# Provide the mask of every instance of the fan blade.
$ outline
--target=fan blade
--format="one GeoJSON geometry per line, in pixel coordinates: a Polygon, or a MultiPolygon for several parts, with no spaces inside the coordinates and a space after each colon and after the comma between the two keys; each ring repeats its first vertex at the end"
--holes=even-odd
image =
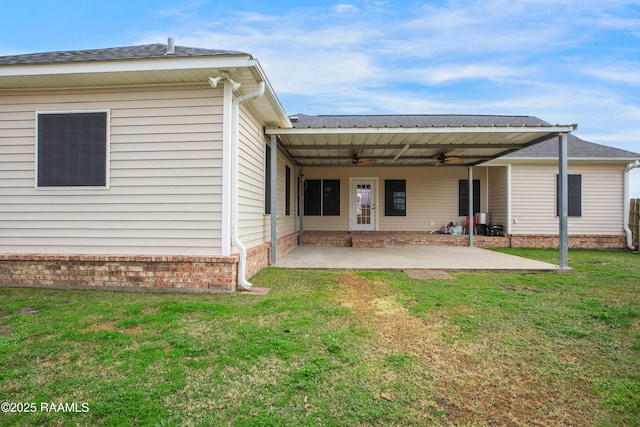
{"type": "Polygon", "coordinates": [[[454,148],[447,148],[440,151],[434,155],[432,157],[433,160],[438,160],[443,161],[440,159],[444,159],[446,154],[454,150],[454,148]]]}
{"type": "Polygon", "coordinates": [[[451,157],[447,157],[445,158],[445,162],[449,164],[463,164],[464,162],[464,160],[463,159],[458,157],[453,156],[451,157]]]}

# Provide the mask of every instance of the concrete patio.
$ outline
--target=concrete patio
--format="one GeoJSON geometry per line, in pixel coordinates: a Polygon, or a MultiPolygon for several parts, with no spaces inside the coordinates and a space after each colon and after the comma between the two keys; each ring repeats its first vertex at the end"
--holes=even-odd
{"type": "Polygon", "coordinates": [[[474,247],[414,246],[397,246],[381,248],[360,248],[306,245],[296,247],[278,260],[277,266],[286,268],[305,269],[386,270],[421,269],[433,269],[462,272],[511,272],[534,273],[569,273],[573,269],[563,269],[556,265],[474,247]]]}

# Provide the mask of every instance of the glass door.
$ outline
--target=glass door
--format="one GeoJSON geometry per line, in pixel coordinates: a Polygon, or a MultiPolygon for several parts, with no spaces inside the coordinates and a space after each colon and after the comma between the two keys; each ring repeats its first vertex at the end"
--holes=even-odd
{"type": "Polygon", "coordinates": [[[352,203],[352,230],[361,231],[375,231],[375,211],[376,207],[375,198],[376,193],[375,188],[375,181],[371,180],[358,180],[352,182],[352,189],[351,193],[352,203]]]}

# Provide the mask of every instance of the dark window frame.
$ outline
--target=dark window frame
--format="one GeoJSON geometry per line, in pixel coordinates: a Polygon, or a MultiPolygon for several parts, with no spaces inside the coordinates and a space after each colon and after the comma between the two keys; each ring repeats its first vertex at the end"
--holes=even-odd
{"type": "Polygon", "coordinates": [[[265,215],[271,214],[271,148],[269,144],[265,144],[265,173],[264,177],[265,187],[264,195],[265,193],[264,206],[264,211],[265,215]]]}
{"type": "Polygon", "coordinates": [[[306,216],[322,216],[322,179],[305,179],[304,184],[304,210],[303,214],[306,216]]]}
{"type": "Polygon", "coordinates": [[[406,180],[385,180],[385,216],[407,216],[407,203],[406,180]],[[401,205],[398,203],[402,201],[401,205]],[[402,205],[402,208],[398,207],[402,205]]]}
{"type": "MultiPolygon", "coordinates": [[[[568,217],[582,217],[582,174],[567,174],[568,182],[567,181],[568,188],[568,198],[567,202],[568,206],[568,217]]],[[[559,174],[556,174],[556,216],[560,216],[560,202],[559,179],[559,174]]]]}
{"type": "MultiPolygon", "coordinates": [[[[469,183],[468,179],[460,179],[459,182],[459,193],[458,202],[459,204],[458,215],[465,217],[469,216],[468,210],[469,206],[469,183]]],[[[480,212],[481,206],[481,184],[479,179],[473,179],[473,194],[474,198],[473,203],[473,215],[480,212]]]]}
{"type": "Polygon", "coordinates": [[[304,182],[304,216],[340,216],[341,179],[306,179],[304,182]]]}
{"type": "Polygon", "coordinates": [[[291,210],[290,206],[291,202],[291,169],[287,164],[285,167],[285,216],[291,216],[291,210]]]}
{"type": "Polygon", "coordinates": [[[36,113],[36,174],[35,185],[37,189],[62,189],[67,190],[108,189],[110,178],[110,110],[88,110],[86,111],[52,111],[36,113]]]}

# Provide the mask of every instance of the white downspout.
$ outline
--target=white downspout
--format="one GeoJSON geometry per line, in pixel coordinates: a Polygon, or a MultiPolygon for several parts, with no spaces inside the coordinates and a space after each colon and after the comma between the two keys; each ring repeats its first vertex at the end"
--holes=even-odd
{"type": "Polygon", "coordinates": [[[253,286],[246,278],[246,269],[247,251],[245,246],[241,241],[239,237],[238,220],[238,194],[239,190],[238,175],[239,164],[238,157],[238,126],[240,105],[249,100],[263,96],[265,89],[265,83],[261,80],[256,91],[241,96],[233,100],[232,107],[232,126],[231,149],[231,161],[232,165],[231,182],[232,201],[231,208],[231,238],[233,243],[239,251],[238,276],[238,283],[244,290],[250,290],[253,286]]]}
{"type": "Polygon", "coordinates": [[[627,247],[632,250],[636,249],[634,245],[633,246],[632,232],[629,227],[629,172],[633,169],[640,168],[640,161],[636,161],[631,164],[625,169],[624,176],[624,187],[623,194],[624,192],[623,213],[623,228],[625,232],[626,236],[627,247]]]}

